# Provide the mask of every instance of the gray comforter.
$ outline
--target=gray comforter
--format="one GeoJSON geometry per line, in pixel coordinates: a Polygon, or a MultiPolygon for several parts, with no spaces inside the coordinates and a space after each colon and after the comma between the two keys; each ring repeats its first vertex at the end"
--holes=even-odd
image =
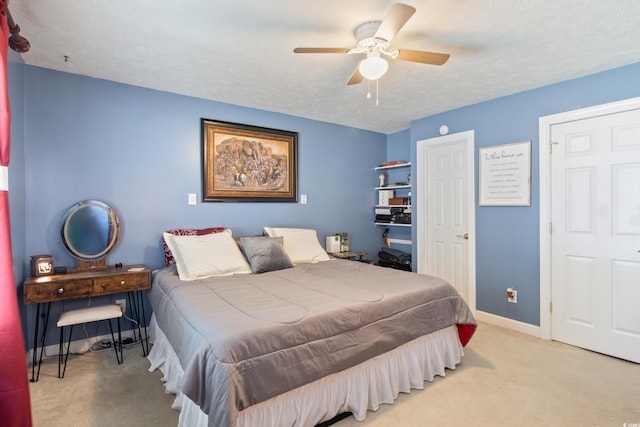
{"type": "Polygon", "coordinates": [[[182,385],[183,392],[209,415],[209,426],[233,426],[239,410],[330,374],[353,366],[423,335],[457,324],[475,325],[475,321],[468,307],[453,287],[441,279],[352,261],[333,260],[314,264],[303,264],[289,269],[259,274],[217,277],[194,281],[180,281],[173,267],[168,267],[155,273],[150,298],[157,322],[171,343],[185,372],[182,385]]]}

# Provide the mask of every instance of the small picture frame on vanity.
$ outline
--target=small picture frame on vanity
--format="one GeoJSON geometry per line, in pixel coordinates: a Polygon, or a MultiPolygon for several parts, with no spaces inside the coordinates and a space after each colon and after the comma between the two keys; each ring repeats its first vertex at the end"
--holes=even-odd
{"type": "Polygon", "coordinates": [[[37,255],[31,257],[30,265],[31,269],[31,276],[36,277],[50,275],[54,273],[53,259],[51,255],[37,255]]]}

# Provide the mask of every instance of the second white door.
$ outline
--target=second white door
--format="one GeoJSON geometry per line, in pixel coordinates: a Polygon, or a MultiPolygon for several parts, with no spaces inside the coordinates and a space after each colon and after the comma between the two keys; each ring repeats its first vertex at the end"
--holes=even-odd
{"type": "Polygon", "coordinates": [[[474,135],[472,131],[419,141],[417,147],[417,183],[418,209],[417,238],[418,244],[417,255],[418,259],[417,272],[443,278],[451,283],[471,306],[475,308],[475,266],[474,223],[474,135]]]}

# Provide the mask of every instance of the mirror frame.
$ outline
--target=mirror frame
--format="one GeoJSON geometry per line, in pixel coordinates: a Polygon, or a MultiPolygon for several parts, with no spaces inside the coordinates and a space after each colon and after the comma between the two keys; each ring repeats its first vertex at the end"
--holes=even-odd
{"type": "Polygon", "coordinates": [[[99,200],[91,199],[87,199],[76,203],[68,208],[63,217],[61,231],[61,236],[64,247],[72,256],[78,260],[85,261],[94,261],[104,259],[108,253],[112,250],[119,241],[120,233],[120,224],[118,216],[115,210],[106,203],[99,200]],[[109,230],[106,245],[102,250],[96,253],[85,253],[75,247],[69,234],[72,224],[73,219],[78,213],[87,208],[98,208],[104,210],[108,216],[108,224],[109,230]]]}

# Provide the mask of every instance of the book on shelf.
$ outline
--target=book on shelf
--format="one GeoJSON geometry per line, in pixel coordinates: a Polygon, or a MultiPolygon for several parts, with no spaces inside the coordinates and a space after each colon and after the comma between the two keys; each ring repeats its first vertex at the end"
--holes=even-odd
{"type": "Polygon", "coordinates": [[[377,214],[376,214],[375,218],[375,222],[384,223],[391,223],[393,218],[393,215],[377,214]]]}
{"type": "Polygon", "coordinates": [[[375,208],[375,213],[378,214],[387,215],[391,215],[397,213],[401,213],[405,212],[405,208],[401,206],[385,206],[377,205],[375,208]]]}
{"type": "Polygon", "coordinates": [[[406,197],[394,197],[389,199],[389,204],[392,205],[407,205],[408,203],[408,198],[406,197]]]}
{"type": "Polygon", "coordinates": [[[375,218],[375,223],[404,224],[411,224],[411,213],[403,212],[401,207],[399,211],[395,211],[389,214],[376,213],[375,218]]]}
{"type": "Polygon", "coordinates": [[[389,206],[384,206],[379,205],[375,206],[375,214],[378,215],[378,214],[389,215],[391,214],[391,210],[389,206]]]}
{"type": "Polygon", "coordinates": [[[407,164],[409,163],[407,161],[397,160],[393,160],[395,161],[389,161],[383,162],[378,166],[380,167],[384,167],[393,166],[407,164]]]}

